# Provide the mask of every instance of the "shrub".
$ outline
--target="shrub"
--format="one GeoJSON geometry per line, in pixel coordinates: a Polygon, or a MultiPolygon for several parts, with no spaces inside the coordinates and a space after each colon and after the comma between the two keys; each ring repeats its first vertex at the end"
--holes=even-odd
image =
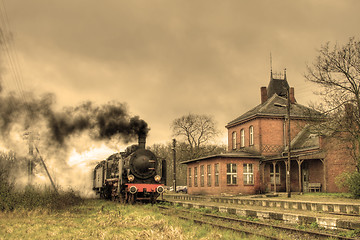
{"type": "Polygon", "coordinates": [[[347,184],[350,192],[353,196],[355,198],[360,198],[360,174],[359,172],[355,172],[351,174],[347,180],[347,184]]]}
{"type": "Polygon", "coordinates": [[[0,210],[4,211],[5,210],[13,210],[14,208],[14,200],[15,198],[12,190],[11,185],[5,182],[0,182],[0,210]]]}
{"type": "Polygon", "coordinates": [[[4,153],[0,151],[0,211],[9,211],[19,208],[27,209],[44,208],[51,210],[57,210],[81,203],[82,201],[79,195],[72,190],[56,192],[51,187],[39,187],[28,185],[22,190],[15,191],[14,177],[19,169],[23,169],[26,162],[25,159],[17,158],[14,152],[4,153]]]}
{"type": "Polygon", "coordinates": [[[337,183],[338,186],[341,187],[346,187],[351,194],[353,198],[360,198],[360,173],[358,172],[354,172],[352,173],[343,173],[343,174],[339,176],[337,183]]]}
{"type": "Polygon", "coordinates": [[[19,208],[30,210],[37,209],[58,210],[82,203],[82,198],[78,194],[71,190],[58,193],[54,191],[48,187],[42,187],[26,186],[23,191],[15,191],[7,186],[3,184],[0,188],[0,210],[5,211],[13,210],[19,208]]]}

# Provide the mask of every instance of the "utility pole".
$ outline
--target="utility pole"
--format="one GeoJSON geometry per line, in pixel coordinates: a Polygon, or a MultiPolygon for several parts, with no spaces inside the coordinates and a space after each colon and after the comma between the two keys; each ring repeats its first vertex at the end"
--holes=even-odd
{"type": "Polygon", "coordinates": [[[58,193],[57,189],[52,179],[44,161],[38,149],[35,145],[34,142],[35,140],[39,140],[39,134],[31,131],[27,131],[29,132],[24,133],[24,139],[28,140],[29,152],[30,157],[28,161],[28,184],[30,185],[32,182],[33,173],[34,163],[34,146],[40,159],[51,183],[56,193],[58,193]]]}
{"type": "Polygon", "coordinates": [[[287,169],[286,180],[287,180],[286,185],[287,197],[290,198],[291,196],[291,181],[290,177],[291,155],[291,140],[290,121],[290,109],[291,105],[290,94],[290,87],[288,87],[287,90],[287,114],[288,128],[287,132],[288,144],[287,165],[287,169]]]}
{"type": "Polygon", "coordinates": [[[31,131],[29,131],[24,133],[24,139],[26,139],[28,141],[29,153],[27,168],[28,178],[28,184],[31,185],[32,183],[33,172],[34,166],[34,152],[33,154],[34,146],[34,140],[39,140],[37,135],[35,139],[35,133],[31,131]]]}
{"type": "MultiPolygon", "coordinates": [[[[285,122],[287,122],[287,140],[285,143],[287,142],[288,149],[287,154],[287,160],[285,161],[286,171],[286,189],[287,197],[290,198],[291,196],[291,181],[290,174],[291,166],[290,168],[291,162],[291,138],[290,119],[291,100],[290,97],[290,86],[286,87],[287,104],[285,105],[274,103],[274,105],[278,107],[282,107],[286,108],[285,122]]],[[[285,81],[286,79],[286,68],[285,70],[285,81]]],[[[274,177],[275,175],[275,170],[274,172],[274,177]]]]}
{"type": "Polygon", "coordinates": [[[172,148],[173,152],[173,187],[175,193],[176,191],[176,139],[173,139],[173,144],[172,148]]]}
{"type": "Polygon", "coordinates": [[[36,150],[39,156],[40,160],[42,163],[45,170],[52,185],[56,193],[58,193],[57,189],[51,177],[49,172],[43,159],[37,147],[35,147],[36,150]]]}

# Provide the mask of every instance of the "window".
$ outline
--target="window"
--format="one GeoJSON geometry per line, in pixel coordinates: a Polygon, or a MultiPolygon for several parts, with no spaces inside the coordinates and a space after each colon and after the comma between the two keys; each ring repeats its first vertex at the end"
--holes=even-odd
{"type": "Polygon", "coordinates": [[[233,185],[237,184],[237,171],[236,164],[229,163],[231,164],[227,164],[227,184],[229,185],[233,185]]]}
{"type": "MultiPolygon", "coordinates": [[[[275,166],[275,178],[276,184],[280,184],[280,167],[277,163],[275,166]]],[[[273,184],[274,184],[274,167],[273,167],[274,165],[271,166],[270,164],[270,183],[273,184]]]]}
{"type": "Polygon", "coordinates": [[[204,165],[201,165],[200,168],[200,186],[203,187],[204,187],[204,165]]]}
{"type": "Polygon", "coordinates": [[[254,184],[253,168],[253,164],[243,164],[243,175],[244,185],[254,184]]]}
{"type": "Polygon", "coordinates": [[[188,171],[189,178],[189,182],[188,183],[190,184],[188,184],[190,188],[192,185],[192,176],[191,172],[192,174],[191,170],[193,169],[189,168],[188,171]]]}
{"type": "Polygon", "coordinates": [[[254,138],[254,130],[253,126],[250,126],[249,129],[249,144],[250,146],[254,145],[254,140],[253,142],[254,138]]]}
{"type": "Polygon", "coordinates": [[[207,186],[209,186],[210,188],[211,184],[211,165],[207,165],[207,186]]]}
{"type": "Polygon", "coordinates": [[[214,172],[215,182],[215,186],[219,186],[219,163],[216,163],[214,166],[214,172]]]}
{"type": "Polygon", "coordinates": [[[197,177],[197,167],[194,167],[194,186],[197,187],[198,186],[197,177]]]}
{"type": "Polygon", "coordinates": [[[241,129],[240,134],[241,139],[240,140],[240,147],[243,147],[241,148],[245,147],[245,130],[243,129],[241,129]]]}
{"type": "Polygon", "coordinates": [[[232,149],[235,150],[236,148],[236,134],[235,130],[232,134],[232,149]]]}

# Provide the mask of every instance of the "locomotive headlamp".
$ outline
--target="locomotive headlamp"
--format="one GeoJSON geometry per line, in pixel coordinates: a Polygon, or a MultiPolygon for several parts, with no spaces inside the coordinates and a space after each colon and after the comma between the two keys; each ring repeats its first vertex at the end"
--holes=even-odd
{"type": "Polygon", "coordinates": [[[162,186],[158,186],[156,189],[158,193],[163,193],[164,191],[164,187],[162,186]]]}
{"type": "Polygon", "coordinates": [[[137,188],[135,186],[131,186],[129,189],[129,191],[131,194],[135,194],[137,192],[137,188]]]}
{"type": "Polygon", "coordinates": [[[161,176],[157,175],[154,177],[154,179],[156,182],[160,182],[161,178],[161,176]]]}
{"type": "Polygon", "coordinates": [[[128,177],[127,177],[129,182],[133,182],[135,178],[134,175],[128,175],[128,177]]]}

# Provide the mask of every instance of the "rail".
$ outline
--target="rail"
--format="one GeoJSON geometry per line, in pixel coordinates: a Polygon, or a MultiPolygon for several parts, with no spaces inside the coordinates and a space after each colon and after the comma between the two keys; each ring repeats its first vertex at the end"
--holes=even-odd
{"type": "MultiPolygon", "coordinates": [[[[293,239],[299,239],[299,236],[310,239],[313,239],[314,237],[322,239],[330,239],[353,240],[357,238],[355,238],[342,236],[330,233],[319,231],[313,231],[305,230],[293,227],[273,224],[236,218],[207,213],[203,213],[199,211],[196,212],[196,217],[188,217],[195,212],[188,210],[159,205],[158,207],[164,210],[171,211],[180,212],[184,214],[188,214],[189,216],[184,215],[178,216],[187,220],[191,220],[196,223],[205,224],[211,225],[215,227],[223,228],[242,233],[249,235],[249,234],[264,237],[267,239],[283,239],[276,236],[271,236],[271,235],[262,233],[259,229],[273,229],[279,232],[287,234],[293,239]],[[200,216],[208,219],[211,218],[219,220],[222,222],[230,223],[231,226],[211,222],[200,218],[200,216]],[[246,229],[239,228],[233,226],[240,226],[246,229]],[[254,232],[254,226],[257,230],[254,232]]],[[[267,232],[267,230],[264,231],[267,232]]]]}

